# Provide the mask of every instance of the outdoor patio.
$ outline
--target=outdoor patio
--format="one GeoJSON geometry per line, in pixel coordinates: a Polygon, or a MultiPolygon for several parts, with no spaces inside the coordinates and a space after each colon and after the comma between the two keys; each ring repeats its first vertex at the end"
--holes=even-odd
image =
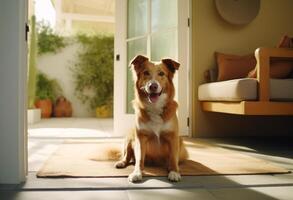
{"type": "Polygon", "coordinates": [[[101,54],[107,50],[109,55],[113,55],[115,18],[115,0],[91,0],[87,1],[81,0],[28,0],[28,16],[30,29],[29,38],[29,69],[28,82],[29,98],[28,107],[32,108],[36,107],[42,110],[42,117],[55,116],[52,118],[44,118],[39,122],[32,125],[28,125],[28,172],[36,172],[41,167],[43,163],[65,140],[74,139],[106,138],[113,136],[113,118],[104,118],[112,115],[112,106],[109,102],[113,97],[113,60],[109,59],[107,63],[104,60],[102,65],[100,61],[107,54],[101,54]],[[41,102],[50,101],[45,107],[41,102]],[[104,45],[102,50],[96,51],[102,44],[104,45]],[[108,78],[100,78],[107,72],[108,78]],[[91,55],[92,57],[85,56],[83,55],[91,55]]]}
{"type": "Polygon", "coordinates": [[[43,119],[39,122],[35,124],[28,126],[28,171],[32,172],[36,172],[41,167],[43,163],[65,140],[72,139],[80,139],[101,138],[105,138],[113,136],[113,119],[111,118],[100,119],[96,118],[50,118],[48,119],[43,119]]]}

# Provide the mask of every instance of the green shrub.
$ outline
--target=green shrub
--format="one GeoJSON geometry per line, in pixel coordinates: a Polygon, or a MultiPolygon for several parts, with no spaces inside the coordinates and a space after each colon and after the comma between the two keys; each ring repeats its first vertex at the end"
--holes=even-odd
{"type": "Polygon", "coordinates": [[[65,38],[54,33],[52,29],[49,25],[44,22],[39,22],[37,26],[38,38],[38,54],[40,55],[51,52],[54,53],[59,52],[57,51],[66,46],[65,39],[65,38]]]}
{"type": "Polygon", "coordinates": [[[62,90],[56,79],[49,79],[45,74],[41,73],[39,73],[37,77],[36,97],[38,99],[50,99],[53,103],[57,98],[57,97],[62,95],[62,90]]]}
{"type": "Polygon", "coordinates": [[[79,35],[77,38],[82,47],[77,56],[78,60],[72,68],[73,75],[75,83],[75,95],[84,103],[88,104],[88,108],[91,110],[95,110],[98,106],[99,107],[106,105],[112,108],[113,98],[113,83],[114,49],[114,36],[104,36],[98,35],[94,36],[79,35]],[[87,91],[92,91],[89,93],[85,92],[87,91]]]}

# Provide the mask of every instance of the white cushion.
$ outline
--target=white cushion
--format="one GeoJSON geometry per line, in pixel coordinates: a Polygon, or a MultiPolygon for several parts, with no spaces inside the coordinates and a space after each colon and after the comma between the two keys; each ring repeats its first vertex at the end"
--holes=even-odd
{"type": "Polygon", "coordinates": [[[199,86],[198,91],[198,99],[202,101],[231,101],[252,100],[256,100],[257,98],[257,83],[256,79],[248,78],[244,78],[246,79],[236,79],[225,81],[215,82],[203,84],[199,86]]]}
{"type": "MultiPolygon", "coordinates": [[[[199,86],[198,91],[198,99],[202,101],[232,101],[253,100],[257,100],[257,80],[250,78],[245,78],[241,79],[236,79],[225,81],[216,82],[203,84],[199,86]]],[[[270,86],[270,95],[272,100],[281,101],[288,101],[293,100],[293,79],[271,79],[270,86]]]]}

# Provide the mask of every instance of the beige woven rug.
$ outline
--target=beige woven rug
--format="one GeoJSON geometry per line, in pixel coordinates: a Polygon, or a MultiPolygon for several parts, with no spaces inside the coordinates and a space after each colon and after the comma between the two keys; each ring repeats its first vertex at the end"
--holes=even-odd
{"type": "MultiPolygon", "coordinates": [[[[105,152],[108,152],[109,147],[117,148],[121,148],[122,144],[122,139],[114,139],[96,140],[89,140],[67,141],[46,161],[42,168],[38,171],[37,176],[40,177],[126,177],[133,171],[133,164],[124,169],[116,169],[114,166],[115,161],[105,158],[105,152]]],[[[209,143],[194,139],[185,139],[185,144],[189,153],[189,159],[181,164],[180,165],[180,171],[182,175],[222,175],[255,174],[288,173],[289,171],[283,168],[277,166],[267,161],[255,158],[232,150],[228,150],[209,143]]],[[[154,167],[146,166],[144,172],[145,176],[166,176],[167,174],[166,170],[162,167],[154,167]]]]}

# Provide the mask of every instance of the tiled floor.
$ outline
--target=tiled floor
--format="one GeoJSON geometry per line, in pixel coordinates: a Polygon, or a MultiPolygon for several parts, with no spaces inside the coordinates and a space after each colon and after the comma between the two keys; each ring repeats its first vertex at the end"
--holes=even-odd
{"type": "MultiPolygon", "coordinates": [[[[144,178],[143,182],[135,184],[128,182],[127,178],[66,178],[40,179],[35,177],[35,172],[48,155],[56,149],[64,139],[73,138],[82,138],[82,132],[77,132],[74,136],[63,133],[57,138],[53,135],[47,132],[47,135],[38,135],[38,133],[30,133],[30,167],[31,171],[28,176],[27,182],[21,185],[0,185],[0,200],[37,200],[68,199],[72,200],[81,199],[85,200],[98,199],[123,199],[137,200],[141,199],[154,200],[169,200],[188,199],[211,200],[219,199],[220,200],[275,200],[280,199],[293,200],[293,174],[250,175],[210,176],[184,176],[181,182],[177,183],[170,183],[166,177],[144,178]]],[[[292,138],[263,138],[215,139],[204,139],[224,148],[236,150],[242,153],[247,154],[270,161],[289,170],[293,170],[293,142],[292,138]]],[[[90,134],[86,137],[99,137],[103,134],[90,134]]],[[[108,125],[108,129],[111,125],[111,121],[107,121],[108,125]]],[[[77,123],[75,120],[74,125],[78,128],[77,123]]],[[[101,129],[107,130],[106,127],[101,129]]]]}

